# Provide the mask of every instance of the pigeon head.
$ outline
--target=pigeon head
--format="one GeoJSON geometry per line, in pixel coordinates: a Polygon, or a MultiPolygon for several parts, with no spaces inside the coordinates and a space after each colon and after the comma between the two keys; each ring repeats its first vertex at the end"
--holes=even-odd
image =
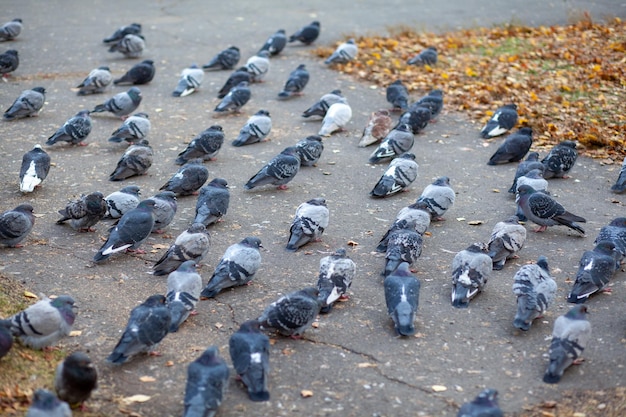
{"type": "Polygon", "coordinates": [[[528,172],[524,176],[528,178],[535,179],[544,178],[544,173],[545,167],[544,167],[540,169],[539,168],[533,169],[528,172]]]}
{"type": "Polygon", "coordinates": [[[156,204],[154,200],[153,200],[147,199],[149,200],[144,200],[139,203],[137,207],[138,208],[146,210],[146,209],[150,210],[154,209],[156,204]]]}
{"type": "Polygon", "coordinates": [[[566,313],[565,317],[575,320],[585,320],[588,313],[588,309],[586,305],[582,304],[580,304],[575,306],[570,310],[566,313]]]}
{"type": "Polygon", "coordinates": [[[487,244],[483,242],[478,242],[471,244],[466,250],[473,253],[489,253],[489,249],[487,244]]]}
{"type": "Polygon", "coordinates": [[[488,388],[488,389],[483,390],[476,398],[474,402],[478,404],[492,405],[496,405],[497,403],[498,392],[497,390],[488,388]]]}
{"type": "Polygon", "coordinates": [[[193,223],[187,230],[188,233],[207,233],[205,225],[201,223],[195,222],[197,223],[193,223]]]}
{"type": "Polygon", "coordinates": [[[393,273],[394,275],[403,276],[412,276],[412,274],[409,267],[409,263],[405,262],[402,262],[396,269],[393,273]]]}
{"type": "Polygon", "coordinates": [[[568,147],[574,149],[578,148],[577,147],[576,143],[572,141],[566,140],[568,141],[564,141],[560,143],[559,142],[559,146],[563,146],[568,147]]]}
{"type": "Polygon", "coordinates": [[[436,89],[431,91],[427,94],[430,96],[441,97],[443,96],[443,91],[439,89],[436,89]]]}
{"type": "Polygon", "coordinates": [[[88,114],[92,113],[88,110],[81,110],[75,115],[78,117],[85,117],[90,115],[88,114]]]}
{"type": "Polygon", "coordinates": [[[513,103],[509,103],[511,104],[507,104],[502,107],[510,109],[514,110],[517,110],[517,105],[513,103]]]}
{"type": "Polygon", "coordinates": [[[306,202],[308,204],[316,206],[327,206],[326,201],[324,198],[319,197],[317,198],[312,199],[306,202]]]}
{"type": "Polygon", "coordinates": [[[134,103],[138,102],[141,98],[142,97],[140,89],[136,87],[132,87],[126,92],[134,103]]]}
{"type": "Polygon", "coordinates": [[[70,296],[66,295],[62,295],[50,301],[50,305],[58,309],[61,314],[66,322],[71,325],[73,324],[75,319],[75,315],[74,308],[79,308],[75,304],[75,300],[70,296]]]}
{"type": "Polygon", "coordinates": [[[345,248],[337,248],[333,254],[333,256],[340,257],[346,257],[347,253],[345,248]]]}
{"type": "Polygon", "coordinates": [[[260,239],[255,237],[247,237],[243,239],[241,243],[247,246],[255,248],[263,248],[262,244],[260,239]]]}
{"type": "Polygon", "coordinates": [[[45,88],[41,87],[35,87],[31,90],[34,91],[41,93],[41,94],[45,94],[46,91],[45,88]]]}
{"type": "Polygon", "coordinates": [[[177,271],[184,272],[196,272],[196,262],[193,260],[189,260],[184,262],[178,267],[177,271]]]}
{"type": "Polygon", "coordinates": [[[248,320],[241,324],[239,331],[247,332],[251,333],[260,331],[260,324],[258,320],[248,320]]]}
{"type": "Polygon", "coordinates": [[[165,296],[158,294],[149,297],[143,304],[148,307],[155,307],[166,304],[166,300],[165,296]]]}
{"type": "Polygon", "coordinates": [[[404,302],[399,304],[393,312],[394,316],[394,321],[396,324],[396,331],[401,335],[405,336],[409,336],[415,333],[415,329],[413,321],[414,313],[412,308],[409,303],[404,302]]]}
{"type": "Polygon", "coordinates": [[[532,194],[536,192],[536,190],[530,186],[525,184],[519,187],[518,187],[517,191],[520,196],[528,195],[532,194]]]}
{"type": "Polygon", "coordinates": [[[265,50],[262,50],[256,55],[263,58],[269,58],[270,54],[269,51],[265,50]]]}
{"type": "Polygon", "coordinates": [[[438,178],[431,184],[435,185],[442,186],[450,186],[450,181],[449,177],[445,176],[443,176],[438,178]]]}
{"type": "Polygon", "coordinates": [[[222,126],[218,125],[213,125],[209,127],[209,130],[213,130],[222,132],[223,130],[222,126]]]}
{"type": "Polygon", "coordinates": [[[132,116],[144,118],[146,119],[149,119],[149,115],[147,113],[141,112],[137,112],[139,113],[136,113],[132,116]]]}
{"type": "Polygon", "coordinates": [[[177,200],[176,195],[174,192],[170,191],[162,191],[158,193],[153,197],[157,198],[172,202],[177,200]]]}
{"type": "MultiPolygon", "coordinates": [[[[18,56],[18,51],[16,50],[7,50],[5,53],[5,54],[12,55],[16,57],[18,56]]],[[[35,87],[38,88],[42,88],[40,87],[35,87]]],[[[33,90],[35,90],[34,88],[33,90]]]]}
{"type": "Polygon", "coordinates": [[[77,351],[68,356],[64,361],[65,365],[71,368],[95,368],[90,358],[83,352],[77,351]]]}
{"type": "Polygon", "coordinates": [[[549,267],[547,259],[545,256],[540,256],[537,261],[537,265],[541,268],[547,272],[549,272],[549,267]]]}
{"type": "Polygon", "coordinates": [[[527,161],[538,161],[539,159],[539,153],[535,152],[531,152],[527,155],[526,160],[527,161]]]}
{"type": "Polygon", "coordinates": [[[612,252],[617,250],[617,248],[615,242],[607,240],[602,240],[597,243],[594,249],[594,251],[602,252],[607,254],[611,254],[612,252]]]}
{"type": "Polygon", "coordinates": [[[133,195],[138,196],[140,195],[140,189],[138,186],[134,185],[130,185],[123,188],[120,191],[124,193],[133,195]]]}
{"type": "Polygon", "coordinates": [[[107,66],[102,66],[98,67],[99,70],[103,70],[108,71],[110,72],[110,68],[107,66]]]}
{"type": "Polygon", "coordinates": [[[505,220],[504,219],[504,223],[515,224],[519,224],[519,217],[516,215],[512,215],[514,216],[511,216],[505,220]]]}
{"type": "Polygon", "coordinates": [[[415,160],[416,156],[412,153],[408,152],[406,152],[404,153],[397,158],[400,158],[412,160],[415,160]]]}
{"type": "Polygon", "coordinates": [[[413,132],[413,131],[410,125],[406,123],[401,123],[394,129],[396,130],[404,132],[413,132]]]}
{"type": "Polygon", "coordinates": [[[225,179],[219,178],[215,178],[208,184],[214,186],[221,188],[227,188],[228,186],[227,182],[225,179]]]}
{"type": "Polygon", "coordinates": [[[338,96],[342,96],[342,93],[340,89],[336,89],[332,91],[331,90],[331,94],[338,95],[338,96]]]}
{"type": "Polygon", "coordinates": [[[626,228],[626,217],[619,217],[614,219],[608,224],[611,226],[626,228]]]}
{"type": "Polygon", "coordinates": [[[19,205],[13,210],[16,211],[26,213],[32,213],[34,209],[32,205],[28,203],[24,203],[19,205]]]}
{"type": "Polygon", "coordinates": [[[218,356],[218,348],[215,346],[209,346],[196,361],[206,366],[214,364],[220,363],[220,360],[218,356]]]}
{"type": "Polygon", "coordinates": [[[518,133],[525,135],[531,136],[532,134],[532,128],[528,127],[523,127],[519,129],[518,133]]]}
{"type": "Polygon", "coordinates": [[[33,406],[38,409],[43,410],[54,410],[58,405],[61,401],[57,398],[55,394],[50,391],[43,389],[39,389],[34,392],[33,397],[33,406]]]}
{"type": "Polygon", "coordinates": [[[297,149],[295,146],[291,146],[286,148],[281,152],[281,154],[286,155],[296,156],[299,158],[298,154],[297,149]]]}
{"type": "Polygon", "coordinates": [[[269,111],[262,109],[255,113],[255,115],[262,116],[268,116],[269,118],[270,114],[269,111]]]}

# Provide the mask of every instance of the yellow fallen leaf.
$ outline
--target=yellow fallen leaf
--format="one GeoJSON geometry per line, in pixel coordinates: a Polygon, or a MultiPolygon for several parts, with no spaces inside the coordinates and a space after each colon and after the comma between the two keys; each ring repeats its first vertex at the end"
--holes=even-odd
{"type": "Polygon", "coordinates": [[[149,376],[142,376],[138,379],[143,382],[155,382],[156,380],[156,378],[149,376]]]}
{"type": "Polygon", "coordinates": [[[141,394],[137,394],[132,396],[123,398],[122,401],[126,404],[131,404],[137,402],[141,403],[149,401],[152,397],[145,395],[141,394]]]}
{"type": "Polygon", "coordinates": [[[363,368],[376,367],[377,365],[373,363],[370,363],[366,362],[364,363],[360,363],[356,366],[359,368],[363,368]]]}
{"type": "Polygon", "coordinates": [[[24,295],[25,297],[30,298],[36,299],[39,297],[33,293],[29,291],[24,291],[24,295]]]}
{"type": "Polygon", "coordinates": [[[447,387],[446,387],[442,385],[434,385],[431,387],[434,392],[443,392],[447,390],[447,387]]]}
{"type": "Polygon", "coordinates": [[[69,334],[70,337],[76,337],[81,335],[82,333],[82,331],[78,330],[72,330],[69,334]]]}
{"type": "Polygon", "coordinates": [[[313,391],[309,390],[302,390],[301,392],[301,396],[304,398],[312,397],[313,395],[313,391]]]}

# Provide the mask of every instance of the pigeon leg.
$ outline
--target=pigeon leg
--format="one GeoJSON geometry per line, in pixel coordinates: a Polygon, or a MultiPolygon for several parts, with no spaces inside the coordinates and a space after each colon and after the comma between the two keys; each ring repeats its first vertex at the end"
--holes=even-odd
{"type": "Polygon", "coordinates": [[[149,356],[153,356],[158,357],[163,355],[159,352],[155,351],[152,351],[148,353],[149,356]]]}
{"type": "Polygon", "coordinates": [[[433,219],[435,221],[445,221],[445,218],[441,217],[442,216],[438,216],[433,219]]]}
{"type": "Polygon", "coordinates": [[[343,294],[342,296],[341,294],[338,300],[343,301],[349,300],[350,298],[350,296],[346,294],[343,294]]]}
{"type": "Polygon", "coordinates": [[[190,312],[190,316],[194,316],[200,314],[196,311],[198,310],[193,310],[190,312]]]}
{"type": "Polygon", "coordinates": [[[138,254],[146,254],[147,252],[143,250],[139,249],[126,249],[126,253],[127,252],[138,254]]]}
{"type": "Polygon", "coordinates": [[[80,142],[76,145],[80,146],[84,146],[82,147],[87,146],[88,146],[88,144],[83,142],[80,142]]]}
{"type": "Polygon", "coordinates": [[[575,359],[572,363],[574,365],[578,365],[582,364],[585,360],[584,358],[579,358],[575,359]]]}
{"type": "Polygon", "coordinates": [[[278,186],[277,189],[282,190],[287,190],[288,188],[289,187],[285,184],[278,186]]]}
{"type": "Polygon", "coordinates": [[[612,288],[610,287],[606,287],[608,288],[605,288],[599,291],[605,293],[610,293],[608,294],[612,293],[612,288]]]}
{"type": "Polygon", "coordinates": [[[548,228],[546,227],[548,226],[544,225],[534,230],[537,233],[543,232],[548,228]]]}

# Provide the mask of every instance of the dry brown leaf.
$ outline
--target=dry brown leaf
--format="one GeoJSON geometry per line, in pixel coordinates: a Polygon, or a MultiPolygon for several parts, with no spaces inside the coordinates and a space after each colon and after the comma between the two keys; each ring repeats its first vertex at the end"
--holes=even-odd
{"type": "Polygon", "coordinates": [[[157,379],[151,376],[142,376],[138,379],[142,382],[155,382],[156,380],[157,379]]]}
{"type": "Polygon", "coordinates": [[[309,390],[302,390],[301,392],[301,396],[304,398],[312,397],[313,395],[313,391],[309,390]]]}

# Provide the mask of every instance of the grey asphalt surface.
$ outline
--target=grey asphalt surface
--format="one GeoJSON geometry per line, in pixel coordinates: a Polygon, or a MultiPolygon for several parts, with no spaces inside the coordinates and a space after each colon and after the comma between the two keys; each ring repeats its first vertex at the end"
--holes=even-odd
{"type": "MultiPolygon", "coordinates": [[[[626,382],[623,308],[626,286],[622,270],[612,282],[613,295],[600,295],[589,301],[594,338],[585,352],[586,363],[568,371],[560,384],[552,386],[541,383],[553,320],[571,306],[565,302],[582,251],[590,248],[599,229],[624,211],[625,198],[608,192],[620,168],[580,157],[570,179],[550,181],[552,193],[567,209],[588,219],[585,238],[557,226],[540,235],[530,232],[520,258],[494,273],[485,291],[464,311],[450,307],[450,267],[453,255],[475,241],[487,240],[494,224],[514,212],[514,202],[507,193],[516,165],[490,167],[485,164],[502,139],[486,142],[478,137],[479,125],[448,108],[416,138],[414,149],[421,170],[409,192],[379,201],[367,197],[386,165],[366,164],[372,149],[356,147],[369,113],[387,106],[383,91],[327,68],[310,54],[310,47],[289,46],[273,60],[265,83],[253,85],[253,96],[240,115],[213,116],[217,93],[229,72],[207,73],[201,91],[183,99],[170,97],[181,69],[193,62],[204,64],[215,52],[234,44],[241,48],[243,62],[279,27],[290,33],[314,19],[322,21],[322,34],[315,45],[329,45],[351,34],[377,34],[399,24],[427,30],[442,30],[516,21],[531,24],[562,24],[585,8],[595,17],[626,15],[624,3],[610,1],[442,2],[366,1],[348,2],[222,2],[215,4],[197,1],[138,3],[120,2],[12,2],[3,6],[4,21],[22,16],[26,28],[18,40],[0,47],[20,50],[21,66],[7,82],[0,83],[0,104],[5,110],[23,89],[41,85],[48,91],[46,105],[38,118],[0,124],[0,209],[5,210],[29,200],[39,217],[23,249],[0,249],[0,267],[37,293],[74,295],[81,307],[75,327],[82,335],[61,342],[68,350],[88,350],[100,373],[100,387],[88,404],[105,415],[119,415],[123,408],[144,416],[181,415],[187,365],[209,345],[216,344],[229,364],[227,340],[242,321],[259,316],[265,306],[285,293],[316,283],[320,254],[344,245],[359,269],[348,301],[337,306],[299,341],[277,337],[271,351],[271,402],[251,403],[240,384],[232,379],[218,416],[312,415],[317,416],[454,416],[459,406],[487,386],[499,389],[501,407],[509,414],[521,411],[523,405],[558,398],[561,391],[580,388],[605,389],[626,382]],[[205,283],[227,246],[251,234],[263,240],[263,265],[253,285],[220,294],[216,299],[198,303],[198,314],[160,344],[161,357],[140,357],[118,369],[104,364],[125,325],[130,309],[152,294],[165,292],[165,279],[146,274],[154,262],[194,217],[195,197],[180,197],[178,214],[165,235],[152,236],[144,246],[148,255],[121,255],[95,267],[90,260],[107,235],[108,225],[101,222],[96,233],[80,234],[54,223],[68,199],[97,189],[106,195],[128,184],[140,185],[144,197],[152,196],[177,168],[172,160],[198,132],[215,123],[223,126],[227,140],[216,161],[206,163],[212,177],[226,177],[231,187],[231,207],[223,222],[211,228],[212,247],[201,271],[205,283]],[[126,147],[105,141],[121,121],[106,115],[93,115],[94,127],[85,147],[55,146],[47,149],[55,163],[42,188],[27,196],[19,192],[17,175],[23,153],[44,141],[69,117],[82,108],[90,108],[125,88],[117,87],[102,95],[78,97],[72,89],[95,67],[108,64],[116,77],[139,61],[108,53],[101,40],[119,26],[135,21],[142,23],[149,48],[141,59],[153,59],[158,67],[154,82],[141,87],[144,98],[139,110],[150,114],[156,161],[146,175],[117,184],[106,180],[126,147]],[[433,224],[415,268],[422,283],[416,338],[396,338],[385,308],[381,276],[383,259],[372,251],[400,208],[414,202],[426,185],[441,174],[449,176],[458,198],[443,222],[433,224]],[[271,157],[303,137],[317,133],[319,122],[301,119],[299,114],[324,93],[340,87],[354,110],[347,130],[324,141],[325,151],[317,167],[302,169],[285,192],[267,188],[243,191],[243,184],[271,157]],[[515,309],[511,286],[516,269],[546,254],[559,287],[557,304],[525,334],[511,327],[515,309]],[[332,217],[322,240],[294,254],[283,251],[295,209],[300,203],[317,196],[326,198],[332,217]],[[238,149],[229,145],[249,116],[262,107],[270,111],[274,123],[269,142],[238,149]],[[306,63],[312,76],[303,96],[286,102],[275,100],[289,73],[300,63],[306,63]],[[119,399],[136,394],[150,395],[148,402],[125,405],[119,399]],[[432,385],[444,385],[448,390],[434,393],[432,385]],[[301,390],[311,390],[314,396],[302,399],[301,390]],[[141,382],[142,375],[156,378],[154,382],[141,382]]],[[[427,91],[411,93],[414,100],[427,91]]]]}

